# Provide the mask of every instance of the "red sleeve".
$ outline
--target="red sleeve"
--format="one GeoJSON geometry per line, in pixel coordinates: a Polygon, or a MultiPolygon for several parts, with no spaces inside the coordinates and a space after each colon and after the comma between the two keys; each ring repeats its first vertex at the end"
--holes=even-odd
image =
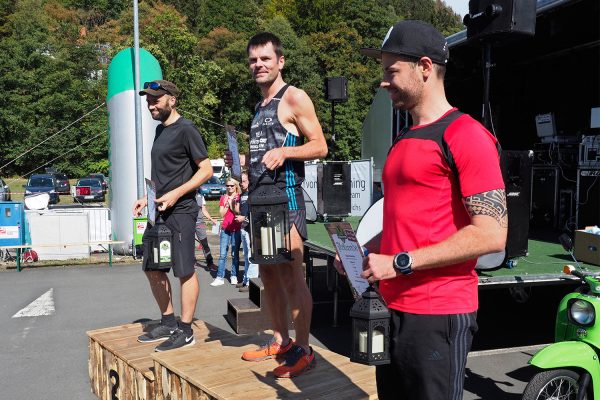
{"type": "Polygon", "coordinates": [[[228,205],[226,203],[225,197],[227,196],[223,195],[222,195],[220,199],[219,207],[220,206],[224,206],[228,205]]]}
{"type": "Polygon", "coordinates": [[[505,189],[499,162],[499,155],[496,145],[497,139],[490,133],[477,121],[465,114],[452,123],[447,129],[444,137],[450,149],[458,171],[462,196],[464,197],[497,189],[505,189]]]}

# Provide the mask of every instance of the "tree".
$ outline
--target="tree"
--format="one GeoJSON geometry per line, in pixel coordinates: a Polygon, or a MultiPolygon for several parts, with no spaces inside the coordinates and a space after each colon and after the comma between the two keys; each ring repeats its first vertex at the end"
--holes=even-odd
{"type": "MultiPolygon", "coordinates": [[[[35,170],[47,162],[64,154],[80,142],[83,136],[79,126],[64,130],[60,134],[52,136],[99,103],[93,93],[98,89],[96,80],[90,79],[89,67],[98,69],[95,52],[92,46],[74,45],[73,29],[68,25],[73,23],[72,14],[56,3],[33,0],[25,0],[17,3],[15,10],[3,27],[9,34],[0,41],[0,68],[3,72],[0,78],[0,88],[10,100],[11,107],[0,110],[0,151],[7,156],[7,162],[25,153],[6,169],[3,174],[17,171],[24,173],[35,170]],[[50,137],[42,146],[34,147],[50,137]]],[[[87,148],[74,152],[76,157],[81,159],[87,148]]],[[[93,126],[101,126],[103,117],[90,122],[93,126]]],[[[95,142],[105,149],[107,145],[95,142]]],[[[102,156],[106,158],[106,150],[102,156]]]]}

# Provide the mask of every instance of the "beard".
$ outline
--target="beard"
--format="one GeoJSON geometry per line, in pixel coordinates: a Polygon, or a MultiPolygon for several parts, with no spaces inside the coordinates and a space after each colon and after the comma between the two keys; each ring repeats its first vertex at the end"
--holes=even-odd
{"type": "Polygon", "coordinates": [[[422,95],[423,83],[415,79],[411,79],[405,87],[400,88],[396,87],[393,91],[389,93],[394,108],[402,110],[410,110],[416,106],[420,102],[422,95]]]}
{"type": "Polygon", "coordinates": [[[172,107],[171,107],[167,105],[165,108],[155,110],[155,112],[151,114],[153,119],[158,121],[165,122],[169,117],[172,111],[172,107]]]}

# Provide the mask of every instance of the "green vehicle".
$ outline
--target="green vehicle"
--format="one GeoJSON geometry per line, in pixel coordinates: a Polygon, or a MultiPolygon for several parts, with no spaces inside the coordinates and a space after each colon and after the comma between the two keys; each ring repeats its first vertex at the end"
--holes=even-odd
{"type": "MultiPolygon", "coordinates": [[[[522,400],[583,400],[600,399],[600,323],[596,325],[596,317],[600,309],[600,280],[596,277],[584,274],[581,270],[571,266],[565,266],[564,272],[577,277],[581,280],[582,284],[575,292],[567,294],[560,303],[558,308],[555,331],[555,338],[556,342],[542,349],[531,358],[529,363],[544,370],[535,375],[528,384],[523,395],[522,400]]],[[[562,245],[573,257],[571,240],[566,234],[559,238],[562,245]]]]}

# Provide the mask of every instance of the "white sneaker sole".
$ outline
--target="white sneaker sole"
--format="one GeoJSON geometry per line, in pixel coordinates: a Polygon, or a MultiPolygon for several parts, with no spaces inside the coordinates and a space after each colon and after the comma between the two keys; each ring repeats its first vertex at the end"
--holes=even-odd
{"type": "Polygon", "coordinates": [[[157,339],[140,340],[138,337],[137,341],[141,343],[151,343],[161,341],[163,341],[169,338],[171,336],[165,336],[167,337],[155,338],[157,339]]]}
{"type": "Polygon", "coordinates": [[[155,348],[155,352],[161,352],[178,349],[179,348],[181,348],[193,345],[196,343],[194,338],[191,342],[187,343],[182,346],[176,348],[168,349],[164,349],[155,348]]]}

